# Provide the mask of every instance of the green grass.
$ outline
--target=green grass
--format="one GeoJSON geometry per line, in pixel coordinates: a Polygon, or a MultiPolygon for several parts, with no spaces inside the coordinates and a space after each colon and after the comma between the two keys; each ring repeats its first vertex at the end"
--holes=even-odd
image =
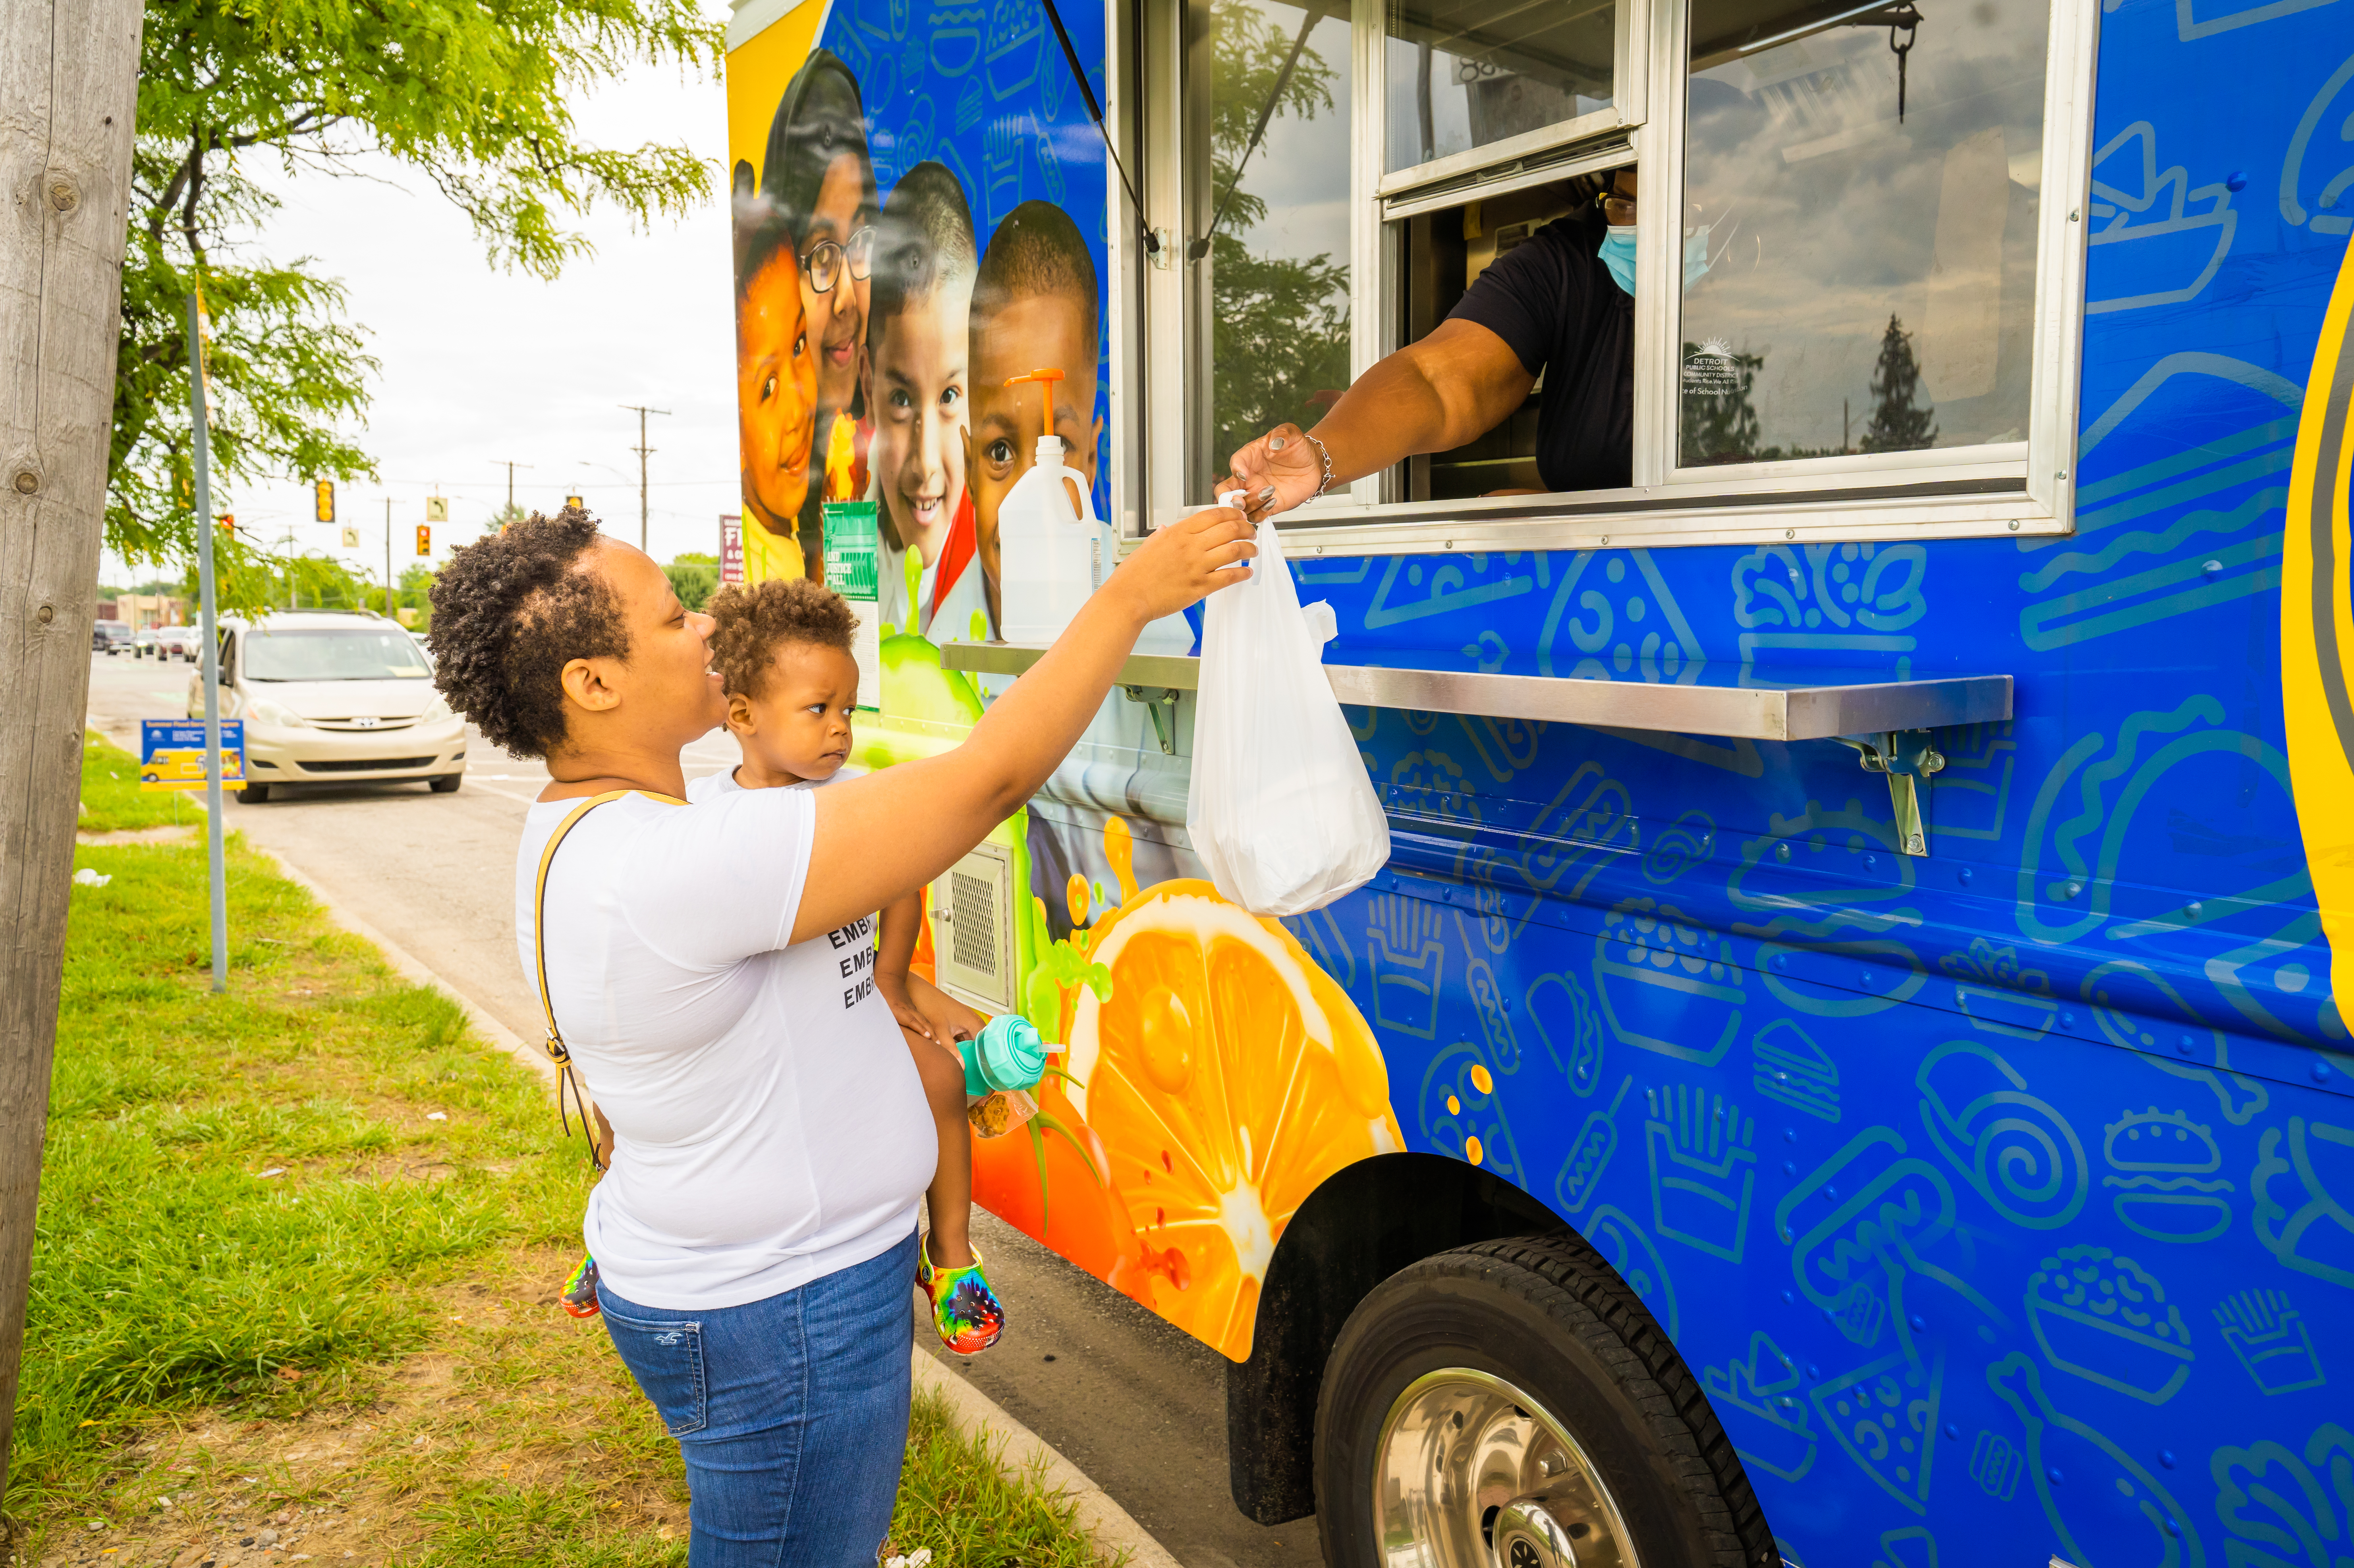
{"type": "Polygon", "coordinates": [[[1044,1487],[1035,1473],[1010,1473],[1001,1460],[1002,1443],[959,1428],[939,1394],[922,1392],[912,1405],[909,1444],[892,1524],[892,1550],[901,1555],[928,1547],[935,1564],[947,1568],[1084,1568],[1097,1561],[1075,1520],[1075,1506],[1044,1487]]]}
{"type": "Polygon", "coordinates": [[[7,1508],[14,1513],[86,1498],[107,1467],[103,1438],[157,1413],[284,1389],[279,1369],[316,1370],[396,1355],[422,1342],[435,1287],[492,1246],[556,1241],[570,1230],[587,1184],[580,1154],[552,1137],[543,1091],[516,1066],[467,1041],[462,1013],[440,994],[400,981],[362,943],[330,927],[308,896],[232,839],[228,862],[230,991],[211,996],[203,849],[196,844],[81,847],[76,860],[111,877],[105,887],[74,887],[7,1508]],[[429,1162],[436,1180],[387,1179],[387,1173],[429,1162]]]}
{"type": "Polygon", "coordinates": [[[138,779],[139,758],[106,741],[94,731],[84,732],[79,829],[95,832],[203,822],[203,813],[193,801],[175,799],[179,792],[143,791],[138,779]]]}
{"type": "MultiPolygon", "coordinates": [[[[578,1140],[565,1142],[536,1076],[472,1038],[455,1004],[401,979],[234,835],[228,839],[229,992],[211,995],[202,842],[80,846],[76,861],[112,878],[73,893],[24,1359],[5,1509],[26,1568],[199,1561],[272,1523],[319,1560],[432,1568],[675,1568],[684,1561],[685,1489],[677,1452],[596,1326],[557,1310],[554,1287],[574,1259],[588,1173],[578,1140]]],[[[939,1568],[1093,1562],[1066,1506],[957,1434],[938,1404],[918,1401],[894,1531],[900,1552],[929,1545],[939,1568]]],[[[124,754],[99,741],[86,750],[85,799],[141,826],[134,773],[90,799],[92,773],[127,771],[124,754]]]]}

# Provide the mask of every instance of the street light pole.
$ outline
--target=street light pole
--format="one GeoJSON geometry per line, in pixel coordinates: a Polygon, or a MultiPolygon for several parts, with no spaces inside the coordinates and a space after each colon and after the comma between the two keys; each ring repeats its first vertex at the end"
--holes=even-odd
{"type": "Polygon", "coordinates": [[[386,615],[387,619],[396,619],[393,603],[392,553],[392,498],[387,495],[385,499],[386,514],[385,534],[386,563],[385,567],[386,603],[386,615]]]}
{"type": "Polygon", "coordinates": [[[640,414],[641,432],[640,444],[634,449],[641,458],[641,549],[648,549],[649,517],[647,471],[647,460],[652,450],[647,445],[646,420],[649,414],[669,417],[671,411],[641,406],[622,405],[625,409],[636,411],[640,414]]]}

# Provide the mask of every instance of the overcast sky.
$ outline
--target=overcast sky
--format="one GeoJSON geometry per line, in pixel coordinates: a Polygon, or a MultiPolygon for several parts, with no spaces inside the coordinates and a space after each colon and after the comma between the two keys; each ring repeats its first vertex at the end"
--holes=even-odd
{"type": "MultiPolygon", "coordinates": [[[[281,260],[305,256],[349,288],[348,309],[381,365],[361,446],[376,459],[382,480],[338,484],[338,522],[361,528],[362,548],[344,551],[338,526],[313,523],[312,491],[299,477],[243,489],[232,498],[240,529],[348,561],[374,580],[384,571],[386,502],[391,500],[396,574],[415,561],[414,525],[424,521],[428,495],[449,498],[451,524],[434,528],[434,560],[474,536],[508,495],[504,459],[516,461],[515,500],[526,509],[554,510],[567,493],[582,494],[610,532],[635,543],[639,534],[638,416],[620,405],[645,404],[672,412],[648,420],[651,548],[661,560],[684,550],[716,551],[718,514],[737,510],[737,477],[726,205],[716,194],[685,218],[635,234],[620,214],[599,210],[575,224],[597,248],[552,283],[492,268],[467,222],[422,175],[387,160],[370,168],[375,179],[267,175],[284,200],[259,252],[281,260]]],[[[577,109],[582,138],[608,148],[673,140],[722,166],[726,127],[720,81],[684,79],[673,67],[619,79],[577,109]]],[[[127,581],[122,564],[108,558],[106,579],[127,581]]]]}

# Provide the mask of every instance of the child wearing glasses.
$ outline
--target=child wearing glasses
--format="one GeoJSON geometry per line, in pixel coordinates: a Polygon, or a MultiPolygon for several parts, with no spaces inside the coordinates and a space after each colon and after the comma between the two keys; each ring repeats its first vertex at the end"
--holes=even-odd
{"type": "Polygon", "coordinates": [[[787,86],[771,125],[760,176],[761,191],[795,237],[808,321],[816,355],[818,395],[812,452],[823,482],[811,488],[798,529],[810,577],[822,578],[822,502],[862,496],[866,489],[864,430],[858,420],[861,347],[865,336],[876,193],[859,88],[848,68],[828,50],[816,51],[787,86]]]}
{"type": "Polygon", "coordinates": [[[904,631],[944,641],[992,636],[971,505],[965,483],[968,318],[977,261],[974,228],[968,203],[955,175],[939,162],[923,162],[896,184],[881,214],[871,288],[864,400],[874,432],[869,450],[872,497],[879,503],[878,618],[904,631]],[[911,551],[919,558],[919,576],[911,599],[905,560],[911,551]]]}

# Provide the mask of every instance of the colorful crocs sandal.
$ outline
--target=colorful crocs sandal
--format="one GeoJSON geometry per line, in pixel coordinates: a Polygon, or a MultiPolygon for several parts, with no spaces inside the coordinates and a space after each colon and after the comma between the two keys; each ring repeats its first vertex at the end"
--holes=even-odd
{"type": "Polygon", "coordinates": [[[1005,1312],[984,1277],[982,1257],[977,1247],[972,1249],[973,1263],[967,1266],[951,1268],[934,1265],[928,1255],[928,1234],[919,1249],[917,1281],[927,1292],[936,1329],[944,1346],[958,1354],[970,1356],[993,1346],[1002,1331],[1005,1312]]]}
{"type": "Polygon", "coordinates": [[[567,1279],[559,1292],[559,1303],[567,1313],[577,1318],[599,1317],[602,1309],[598,1296],[598,1269],[594,1257],[585,1254],[581,1263],[567,1279]]]}

